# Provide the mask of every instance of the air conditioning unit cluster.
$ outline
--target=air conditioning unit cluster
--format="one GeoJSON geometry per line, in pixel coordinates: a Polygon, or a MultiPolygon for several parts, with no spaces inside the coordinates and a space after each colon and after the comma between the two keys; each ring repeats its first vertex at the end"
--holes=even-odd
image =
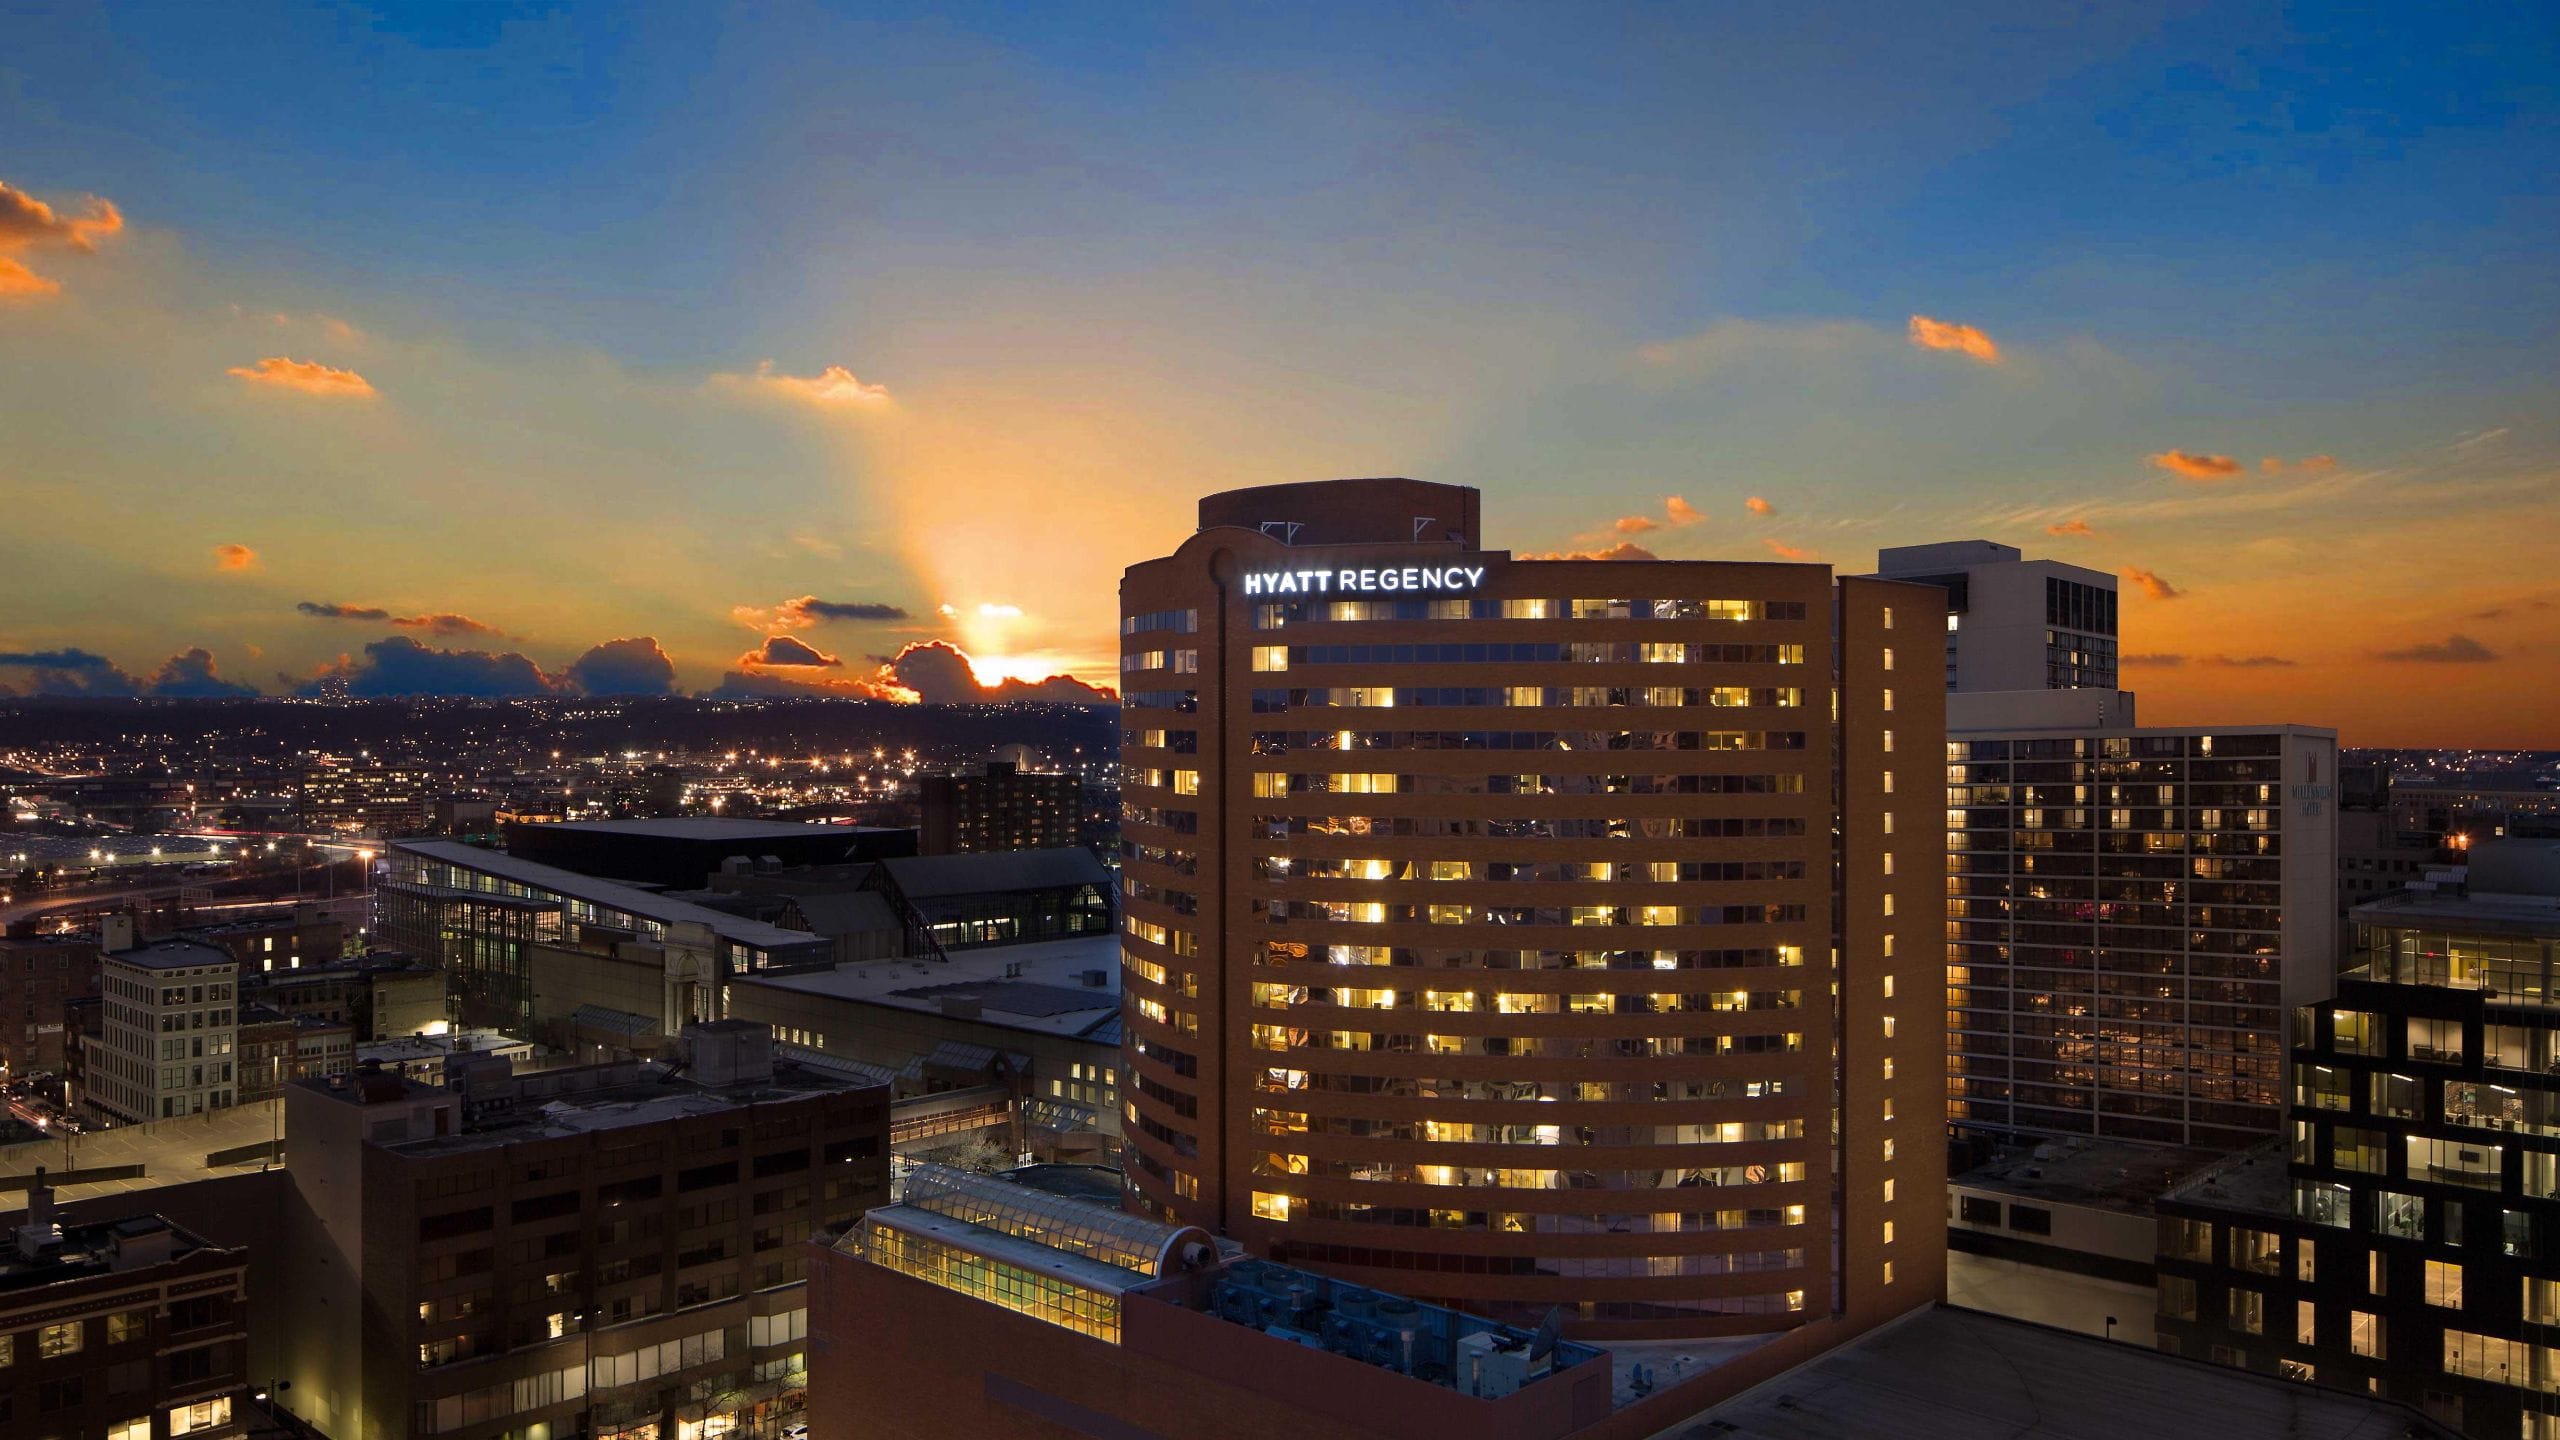
{"type": "Polygon", "coordinates": [[[1333,1309],[1324,1317],[1321,1332],[1328,1351],[1402,1373],[1413,1373],[1419,1308],[1411,1301],[1348,1290],[1337,1292],[1333,1309]]]}

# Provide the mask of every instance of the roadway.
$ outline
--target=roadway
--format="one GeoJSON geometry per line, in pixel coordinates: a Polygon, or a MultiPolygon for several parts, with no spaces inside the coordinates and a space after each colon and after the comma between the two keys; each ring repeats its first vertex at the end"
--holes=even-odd
{"type": "Polygon", "coordinates": [[[203,910],[256,908],[299,901],[333,898],[333,892],[322,885],[321,878],[333,873],[335,862],[303,867],[283,876],[269,873],[198,877],[193,882],[173,881],[138,886],[128,885],[86,887],[70,892],[53,892],[0,906],[0,934],[26,920],[57,911],[76,912],[125,908],[128,902],[152,902],[174,898],[182,888],[205,888],[219,894],[230,891],[231,904],[197,908],[203,910]],[[290,885],[291,892],[239,897],[238,890],[280,889],[290,885]]]}

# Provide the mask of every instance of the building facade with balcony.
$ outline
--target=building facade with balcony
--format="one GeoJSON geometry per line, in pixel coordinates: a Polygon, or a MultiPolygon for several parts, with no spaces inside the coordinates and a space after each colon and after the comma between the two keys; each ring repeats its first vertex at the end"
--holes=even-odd
{"type": "Polygon", "coordinates": [[[2560,989],[2560,842],[2497,841],[2476,847],[2462,883],[2407,891],[2357,908],[2355,963],[2325,1002],[2296,1012],[2288,1146],[2251,1155],[2188,1181],[2160,1203],[2159,1326],[2164,1348],[2404,1401],[2473,1436],[2560,1437],[2560,989]]]}

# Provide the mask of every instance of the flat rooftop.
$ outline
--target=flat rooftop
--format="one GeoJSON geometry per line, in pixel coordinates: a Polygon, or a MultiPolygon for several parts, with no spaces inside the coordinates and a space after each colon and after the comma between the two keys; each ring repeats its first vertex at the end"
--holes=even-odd
{"type": "Polygon", "coordinates": [[[2214,1163],[2223,1152],[2106,1142],[2059,1141],[2008,1152],[1990,1162],[1950,1178],[1949,1185],[1994,1190],[2006,1194],[2143,1215],[2151,1214],[2153,1202],[2186,1178],[2214,1163]]]}
{"type": "Polygon", "coordinates": [[[2217,1440],[2410,1440],[2457,1440],[2414,1410],[2362,1396],[2159,1353],[2150,1349],[1943,1306],[1912,1313],[1658,1433],[1658,1440],[1831,1440],[1848,1435],[1879,1440],[2155,1440],[2162,1436],[2210,1436],[2217,1440]]]}
{"type": "Polygon", "coordinates": [[[408,955],[389,951],[381,951],[367,956],[254,973],[248,978],[261,988],[295,987],[377,976],[420,976],[441,974],[437,970],[408,955]]]}
{"type": "Polygon", "coordinates": [[[817,839],[838,836],[893,833],[898,827],[865,826],[718,817],[673,817],[669,818],[558,822],[542,827],[551,832],[641,836],[657,839],[733,843],[767,840],[817,839]]]}
{"type": "Polygon", "coordinates": [[[2269,1215],[2289,1215],[2292,1210],[2292,1185],[2285,1142],[2277,1139],[2251,1148],[2197,1172],[2165,1194],[2171,1199],[2269,1215]]]}
{"type": "Polygon", "coordinates": [[[842,964],[832,969],[771,976],[737,976],[731,984],[757,985],[934,1014],[949,1014],[949,1001],[976,1001],[983,1023],[1050,1035],[1085,1036],[1120,1013],[1120,940],[1113,932],[1066,939],[956,951],[945,962],[911,957],[842,964]],[[1084,984],[1086,973],[1099,970],[1106,976],[1100,987],[1084,984]]]}
{"type": "Polygon", "coordinates": [[[13,1248],[0,1253],[0,1292],[23,1291],[68,1280],[127,1271],[182,1258],[206,1247],[208,1243],[157,1215],[142,1215],[114,1221],[61,1227],[60,1243],[30,1261],[13,1248]],[[157,1240],[164,1235],[168,1243],[164,1251],[157,1240]]]}
{"type": "Polygon", "coordinates": [[[749,1105],[786,1101],[815,1094],[877,1088],[836,1071],[776,1057],[771,1077],[712,1087],[692,1080],[672,1065],[651,1061],[538,1072],[466,1090],[429,1086],[391,1074],[308,1078],[293,1084],[348,1104],[362,1104],[367,1083],[380,1087],[377,1093],[405,1100],[449,1096],[470,1101],[461,1133],[388,1143],[383,1147],[405,1155],[439,1155],[725,1112],[749,1105]]]}
{"type": "Polygon", "coordinates": [[[238,962],[230,953],[216,946],[188,940],[161,940],[142,944],[128,950],[105,953],[104,959],[148,969],[173,969],[206,966],[237,966],[238,962]]]}
{"type": "Polygon", "coordinates": [[[2528,937],[2560,937],[2560,897],[2517,894],[2468,894],[2452,889],[2408,889],[2359,905],[2350,912],[2351,923],[2401,927],[2426,924],[2455,931],[2528,937]]]}
{"type": "Polygon", "coordinates": [[[887,858],[879,862],[909,902],[987,894],[1108,885],[1111,877],[1091,851],[1080,846],[887,858]]]}
{"type": "Polygon", "coordinates": [[[389,1062],[423,1060],[447,1056],[481,1054],[516,1049],[533,1050],[533,1041],[506,1035],[494,1029],[465,1029],[438,1035],[414,1035],[361,1043],[356,1046],[357,1060],[389,1062]]]}
{"type": "Polygon", "coordinates": [[[619,911],[665,924],[700,924],[721,938],[754,950],[784,950],[828,944],[823,938],[810,932],[791,930],[679,900],[622,883],[591,877],[457,841],[392,841],[392,850],[475,872],[532,889],[581,900],[604,909],[619,911]]]}

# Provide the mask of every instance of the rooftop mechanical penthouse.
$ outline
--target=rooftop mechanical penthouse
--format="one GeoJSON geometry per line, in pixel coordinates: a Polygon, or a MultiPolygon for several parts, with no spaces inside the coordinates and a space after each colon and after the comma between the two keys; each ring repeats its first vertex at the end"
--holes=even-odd
{"type": "Polygon", "coordinates": [[[1862,1324],[1934,1298],[1942,1290],[1943,1148],[1937,1134],[1943,1039],[1937,891],[1943,866],[1943,590],[1782,563],[1535,561],[1484,548],[1475,489],[1387,478],[1262,487],[1204,499],[1197,532],[1172,555],[1129,568],[1122,589],[1127,1170],[1136,1208],[1238,1238],[1259,1255],[1389,1291],[1532,1323],[1556,1306],[1577,1333],[1623,1336],[1775,1333],[1836,1317],[1862,1324]]]}

